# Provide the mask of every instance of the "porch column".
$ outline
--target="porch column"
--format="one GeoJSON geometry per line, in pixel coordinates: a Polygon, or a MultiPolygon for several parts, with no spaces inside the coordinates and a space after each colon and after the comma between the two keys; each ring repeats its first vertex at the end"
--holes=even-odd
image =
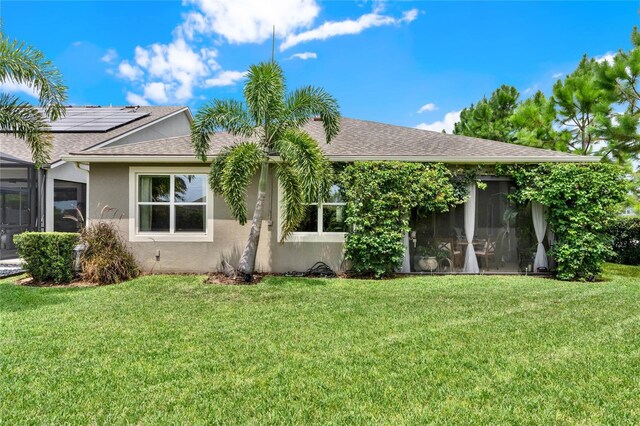
{"type": "Polygon", "coordinates": [[[473,244],[473,240],[475,231],[476,196],[476,185],[475,182],[470,184],[468,188],[469,198],[464,207],[464,222],[467,245],[464,265],[463,270],[464,273],[479,273],[479,267],[473,244]]]}
{"type": "Polygon", "coordinates": [[[545,236],[547,224],[545,217],[545,207],[541,204],[536,202],[532,202],[532,215],[534,228],[538,244],[534,261],[533,272],[537,272],[539,268],[548,268],[548,262],[543,242],[545,236]]]}

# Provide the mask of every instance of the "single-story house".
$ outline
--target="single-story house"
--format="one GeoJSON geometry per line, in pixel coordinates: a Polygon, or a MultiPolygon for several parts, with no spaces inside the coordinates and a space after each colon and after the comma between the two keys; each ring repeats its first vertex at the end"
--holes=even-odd
{"type": "Polygon", "coordinates": [[[88,166],[75,162],[64,161],[61,157],[73,152],[189,134],[192,117],[187,107],[162,106],[158,107],[72,107],[67,107],[66,117],[51,124],[52,149],[50,162],[40,170],[35,169],[30,151],[24,142],[7,133],[0,132],[0,259],[16,257],[16,250],[13,244],[13,236],[23,231],[76,231],[78,223],[63,217],[76,214],[78,208],[84,215],[87,203],[89,172],[88,166]]]}
{"type": "MultiPolygon", "coordinates": [[[[237,142],[236,138],[226,133],[218,133],[212,139],[208,163],[196,160],[188,134],[76,148],[61,159],[88,171],[88,216],[90,220],[98,219],[105,204],[117,210],[119,227],[144,269],[155,272],[206,272],[219,270],[222,259],[236,263],[249,233],[248,225],[242,226],[233,219],[223,199],[213,195],[207,183],[208,164],[225,147],[237,142]]],[[[437,271],[517,273],[540,270],[539,265],[548,265],[538,247],[549,248],[554,236],[547,232],[542,207],[516,208],[507,196],[514,188],[511,180],[498,176],[483,176],[487,189],[472,192],[468,203],[443,214],[421,215],[418,210],[411,215],[411,231],[405,239],[407,249],[403,272],[417,272],[431,269],[419,260],[434,246],[439,249],[437,271]],[[473,244],[477,265],[468,265],[463,248],[468,243],[473,244]]],[[[313,136],[331,161],[394,160],[420,162],[442,162],[453,166],[476,164],[594,162],[595,158],[498,142],[347,118],[343,118],[340,132],[330,144],[325,144],[321,121],[310,121],[304,129],[313,136]]],[[[344,207],[338,188],[334,187],[330,198],[309,208],[307,217],[300,226],[284,243],[280,243],[280,197],[277,180],[272,174],[269,181],[264,220],[256,264],[256,271],[280,272],[305,270],[317,261],[323,261],[336,271],[345,269],[343,246],[345,236],[344,207]]],[[[248,191],[249,210],[255,204],[257,177],[248,191]]]]}

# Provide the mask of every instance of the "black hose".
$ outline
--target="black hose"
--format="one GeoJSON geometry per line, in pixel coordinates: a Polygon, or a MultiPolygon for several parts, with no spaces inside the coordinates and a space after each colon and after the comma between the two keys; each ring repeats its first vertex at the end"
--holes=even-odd
{"type": "Polygon", "coordinates": [[[284,274],[284,276],[293,277],[320,277],[325,278],[334,277],[338,276],[336,274],[326,263],[320,261],[315,263],[312,267],[303,272],[297,271],[291,271],[284,274]]]}

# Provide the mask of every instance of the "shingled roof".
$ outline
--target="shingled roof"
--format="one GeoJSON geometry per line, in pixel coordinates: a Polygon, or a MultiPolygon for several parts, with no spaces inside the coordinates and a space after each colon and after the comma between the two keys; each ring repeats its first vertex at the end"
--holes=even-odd
{"type": "MultiPolygon", "coordinates": [[[[340,132],[330,144],[326,144],[321,121],[312,121],[306,124],[304,129],[319,142],[321,148],[329,158],[336,161],[377,160],[433,161],[456,163],[531,162],[586,162],[599,161],[597,157],[576,155],[549,150],[535,148],[501,142],[436,132],[343,117],[340,132]]],[[[79,161],[115,161],[127,159],[135,160],[138,156],[145,161],[194,161],[194,154],[189,135],[145,142],[75,152],[67,159],[79,161]]],[[[218,133],[212,137],[209,156],[216,156],[225,147],[238,143],[239,139],[227,133],[218,133]]]]}
{"type": "MultiPolygon", "coordinates": [[[[183,106],[141,106],[135,110],[139,113],[148,113],[149,115],[108,131],[104,132],[79,132],[51,133],[53,139],[50,163],[55,163],[65,156],[72,152],[80,152],[102,144],[112,139],[116,138],[134,130],[183,110],[188,110],[183,106]]],[[[31,162],[32,158],[31,152],[23,140],[17,138],[7,133],[0,133],[0,153],[17,158],[24,161],[31,162]]],[[[68,107],[71,108],[85,108],[83,107],[68,107]]]]}

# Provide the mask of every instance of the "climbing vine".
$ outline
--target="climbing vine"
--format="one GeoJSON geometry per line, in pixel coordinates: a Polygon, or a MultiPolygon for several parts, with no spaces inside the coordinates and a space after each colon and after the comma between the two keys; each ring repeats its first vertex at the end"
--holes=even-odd
{"type": "Polygon", "coordinates": [[[547,224],[555,234],[556,240],[549,254],[554,258],[557,264],[557,277],[564,280],[579,279],[590,279],[600,273],[606,259],[612,255],[611,239],[607,232],[610,222],[617,217],[621,203],[625,200],[629,190],[629,183],[622,169],[614,165],[603,163],[589,164],[545,164],[534,166],[502,166],[497,168],[498,173],[513,176],[518,188],[513,197],[521,204],[534,201],[548,207],[547,224]]]}
{"type": "Polygon", "coordinates": [[[425,211],[446,212],[451,206],[463,203],[467,198],[466,184],[475,177],[470,173],[455,174],[442,164],[405,163],[401,162],[357,162],[349,165],[339,174],[346,202],[346,221],[351,230],[346,236],[345,245],[345,256],[352,262],[352,269],[355,273],[372,275],[378,278],[393,273],[401,266],[404,256],[404,236],[409,230],[409,217],[411,209],[418,206],[425,211]]]}

